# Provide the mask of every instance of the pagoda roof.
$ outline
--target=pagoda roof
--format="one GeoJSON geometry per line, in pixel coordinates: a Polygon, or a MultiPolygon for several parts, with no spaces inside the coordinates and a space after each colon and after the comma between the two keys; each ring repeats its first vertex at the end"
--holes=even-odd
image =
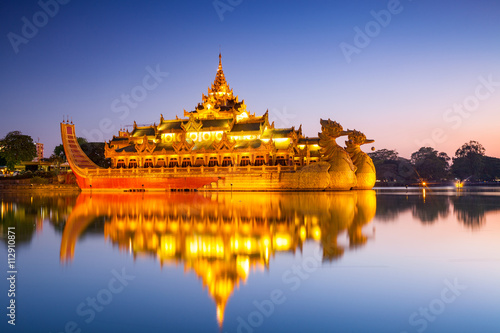
{"type": "Polygon", "coordinates": [[[243,103],[244,102],[237,102],[232,105],[219,105],[220,110],[223,111],[229,111],[233,109],[233,108],[237,110],[238,110],[243,103]]]}
{"type": "Polygon", "coordinates": [[[114,136],[112,140],[111,141],[111,142],[116,141],[126,141],[130,139],[127,137],[116,137],[114,136]]]}
{"type": "Polygon", "coordinates": [[[253,122],[249,123],[239,123],[235,124],[231,130],[231,133],[240,132],[245,132],[260,131],[261,129],[261,124],[263,124],[263,122],[253,122]]]}
{"type": "Polygon", "coordinates": [[[202,94],[202,102],[192,111],[184,111],[183,118],[176,117],[175,119],[167,120],[161,115],[159,125],[138,126],[134,120],[134,126],[131,132],[120,131],[120,136],[114,138],[109,142],[114,144],[114,148],[117,153],[151,153],[174,152],[194,152],[201,154],[210,151],[254,149],[263,150],[284,150],[297,145],[308,145],[311,152],[318,150],[319,138],[304,138],[302,134],[302,125],[298,128],[274,128],[274,122],[269,123],[269,112],[257,117],[247,111],[244,101],[239,101],[238,96],[234,95],[226,80],[222,67],[221,53],[219,55],[219,62],[215,79],[208,89],[207,94],[202,94]],[[200,136],[191,135],[197,132],[216,132],[209,135],[204,134],[200,136]],[[220,132],[222,132],[222,139],[218,140],[220,132]]]}
{"type": "Polygon", "coordinates": [[[165,149],[165,151],[172,151],[174,150],[172,144],[170,143],[161,143],[157,144],[154,150],[154,152],[157,152],[162,150],[165,149]]]}
{"type": "Polygon", "coordinates": [[[271,129],[272,133],[277,134],[288,134],[292,132],[295,132],[295,130],[292,126],[292,128],[279,128],[271,129]]]}
{"type": "MultiPolygon", "coordinates": [[[[231,118],[209,119],[203,119],[195,120],[198,124],[201,122],[200,130],[213,129],[223,129],[228,130],[233,120],[232,116],[231,118]]],[[[183,131],[183,126],[187,125],[190,121],[190,119],[177,119],[179,120],[162,121],[158,127],[158,131],[171,131],[176,130],[183,131]]]]}
{"type": "Polygon", "coordinates": [[[135,127],[131,134],[132,137],[143,137],[144,135],[151,136],[155,136],[155,131],[154,127],[150,126],[146,127],[140,128],[139,127],[135,127]]]}
{"type": "Polygon", "coordinates": [[[298,144],[318,144],[319,142],[319,138],[301,138],[298,140],[298,144]]]}
{"type": "Polygon", "coordinates": [[[194,151],[203,149],[207,149],[208,150],[213,149],[212,143],[214,142],[212,141],[203,141],[201,142],[196,142],[193,148],[194,151]]]}
{"type": "Polygon", "coordinates": [[[221,119],[209,119],[201,120],[203,129],[208,128],[220,128],[229,129],[230,125],[233,120],[233,118],[225,118],[221,119]]]}
{"type": "Polygon", "coordinates": [[[288,138],[290,134],[296,132],[294,128],[287,128],[283,129],[270,129],[266,130],[263,136],[265,138],[271,138],[269,137],[276,138],[288,138]]]}
{"type": "Polygon", "coordinates": [[[232,96],[232,92],[228,85],[223,72],[222,65],[221,57],[221,53],[219,53],[219,63],[218,68],[214,82],[211,87],[211,88],[208,93],[230,93],[232,96]]]}
{"type": "Polygon", "coordinates": [[[246,149],[251,148],[255,149],[260,147],[262,145],[262,141],[258,139],[249,141],[245,140],[242,140],[237,142],[235,148],[238,149],[246,149]]]}
{"type": "Polygon", "coordinates": [[[127,153],[130,152],[136,152],[135,145],[130,145],[128,146],[114,150],[118,153],[127,152],[127,153]]]}
{"type": "Polygon", "coordinates": [[[246,106],[243,100],[239,101],[237,96],[234,95],[226,80],[222,67],[221,53],[219,55],[219,62],[217,72],[214,80],[210,87],[208,87],[207,94],[202,94],[202,102],[195,107],[193,111],[184,111],[184,116],[190,116],[192,115],[198,118],[208,119],[221,118],[225,118],[233,113],[240,114],[246,111],[246,106]]]}
{"type": "Polygon", "coordinates": [[[182,130],[182,129],[181,125],[185,120],[179,119],[181,120],[174,120],[166,121],[162,121],[158,127],[158,130],[162,131],[169,130],[182,130]]]}

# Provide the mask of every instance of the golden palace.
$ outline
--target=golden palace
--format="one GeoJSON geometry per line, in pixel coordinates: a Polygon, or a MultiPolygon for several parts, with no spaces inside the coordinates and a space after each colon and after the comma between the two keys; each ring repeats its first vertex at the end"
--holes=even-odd
{"type": "Polygon", "coordinates": [[[375,183],[375,168],[369,156],[360,149],[360,145],[373,142],[362,133],[357,131],[344,130],[339,123],[329,120],[321,120],[321,133],[315,138],[304,137],[301,127],[277,128],[269,121],[268,112],[259,117],[247,111],[244,101],[239,101],[225,79],[219,54],[219,65],[214,82],[193,111],[184,111],[183,118],[167,120],[161,115],[159,123],[149,126],[137,126],[136,121],[132,131],[121,130],[105,146],[105,156],[111,160],[111,169],[99,168],[84,154],[77,143],[74,125],[66,122],[61,123],[61,132],[67,158],[82,190],[161,190],[195,189],[212,190],[254,190],[258,191],[277,190],[330,190],[371,189],[375,183]],[[336,138],[348,134],[347,149],[336,144],[336,138]]]}

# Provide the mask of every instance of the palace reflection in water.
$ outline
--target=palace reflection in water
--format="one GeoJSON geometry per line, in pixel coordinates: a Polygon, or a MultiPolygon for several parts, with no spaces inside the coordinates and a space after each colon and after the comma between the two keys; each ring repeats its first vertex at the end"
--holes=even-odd
{"type": "Polygon", "coordinates": [[[226,304],[235,287],[246,280],[251,269],[269,269],[269,260],[278,252],[289,251],[293,253],[300,251],[307,240],[319,241],[323,250],[323,260],[333,260],[341,256],[346,249],[358,247],[365,244],[369,236],[364,234],[362,228],[372,220],[376,211],[376,201],[375,190],[337,193],[263,193],[250,195],[243,193],[206,194],[186,193],[147,194],[139,193],[113,194],[80,194],[64,228],[61,244],[61,262],[73,259],[76,242],[90,224],[104,217],[104,235],[121,249],[136,256],[147,255],[157,257],[161,265],[171,263],[184,265],[185,271],[194,271],[216,303],[218,324],[222,326],[226,304]],[[338,235],[346,231],[350,242],[345,247],[337,244],[338,235]]]}
{"type": "MultiPolygon", "coordinates": [[[[473,287],[486,289],[483,294],[467,291],[494,307],[497,297],[491,293],[495,279],[495,252],[491,242],[500,229],[494,222],[500,212],[500,191],[491,191],[483,193],[446,191],[369,191],[331,193],[208,193],[186,192],[63,195],[59,194],[1,194],[0,250],[6,248],[6,229],[16,226],[16,247],[23,263],[24,290],[33,285],[28,298],[20,293],[19,304],[29,304],[22,314],[30,317],[43,316],[54,319],[43,327],[54,332],[75,314],[75,307],[88,296],[95,295],[109,278],[109,271],[127,264],[127,272],[142,280],[128,289],[126,295],[116,295],[121,300],[108,307],[111,311],[99,316],[105,323],[95,322],[84,331],[114,330],[116,322],[108,318],[112,310],[123,311],[137,303],[143,303],[156,321],[175,331],[213,331],[206,325],[175,323],[175,316],[181,316],[194,305],[186,305],[183,298],[193,298],[207,307],[195,307],[210,319],[214,329],[224,325],[224,331],[235,331],[236,318],[252,311],[245,304],[253,304],[253,293],[264,292],[267,281],[274,278],[271,288],[283,288],[279,273],[314,249],[320,247],[324,266],[313,276],[320,291],[308,290],[310,280],[289,304],[299,311],[315,313],[331,308],[338,312],[340,317],[324,316],[316,323],[318,329],[334,320],[342,331],[356,331],[351,320],[343,320],[345,303],[355,306],[357,312],[387,311],[374,309],[374,304],[393,306],[394,318],[405,320],[421,303],[421,290],[431,290],[426,300],[435,297],[433,288],[441,276],[458,277],[473,287]],[[50,315],[41,305],[31,306],[33,302],[51,298],[69,308],[69,318],[50,315]],[[414,283],[422,286],[399,301],[385,297],[395,293],[399,283],[404,290],[418,270],[414,283]],[[200,297],[200,287],[190,281],[195,275],[210,296],[200,297]],[[176,305],[169,308],[164,296],[150,297],[159,291],[176,305]],[[50,287],[63,285],[60,290],[73,290],[53,294],[50,287]],[[430,258],[446,258],[438,266],[430,258]],[[170,309],[168,320],[163,318],[166,308],[170,309]],[[143,292],[151,295],[144,304],[143,292]],[[443,242],[447,247],[435,247],[443,242]],[[303,291],[304,299],[297,301],[303,291]],[[126,256],[115,256],[120,251],[126,256]],[[129,255],[137,262],[132,264],[129,255]],[[351,301],[352,294],[359,296],[351,301]],[[91,290],[77,292],[87,287],[91,290]]],[[[145,323],[131,320],[125,331],[138,331],[145,323]]],[[[488,311],[482,310],[470,318],[488,317],[488,311]]],[[[465,311],[475,311],[477,303],[471,302],[465,311]]],[[[372,323],[367,323],[360,331],[370,331],[372,323]]],[[[261,331],[276,331],[275,327],[267,326],[261,331]]],[[[388,321],[380,325],[384,327],[393,323],[388,321]]],[[[78,316],[81,326],[87,324],[78,316]]]]}

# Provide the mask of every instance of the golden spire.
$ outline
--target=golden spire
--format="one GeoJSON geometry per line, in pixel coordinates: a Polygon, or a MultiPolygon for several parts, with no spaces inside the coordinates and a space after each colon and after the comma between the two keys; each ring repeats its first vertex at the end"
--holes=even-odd
{"type": "Polygon", "coordinates": [[[230,92],[230,89],[225,78],[222,67],[221,53],[219,53],[219,63],[218,68],[214,82],[212,85],[211,89],[209,91],[209,95],[210,93],[214,94],[219,95],[225,94],[230,92]]]}

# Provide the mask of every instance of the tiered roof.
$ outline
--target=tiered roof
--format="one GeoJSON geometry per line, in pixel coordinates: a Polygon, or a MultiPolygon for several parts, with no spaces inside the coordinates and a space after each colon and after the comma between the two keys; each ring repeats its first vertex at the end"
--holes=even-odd
{"type": "MultiPolygon", "coordinates": [[[[234,141],[233,149],[258,149],[264,144],[272,144],[277,149],[287,149],[291,144],[296,145],[300,142],[304,142],[301,128],[275,128],[273,123],[269,123],[268,112],[261,116],[249,113],[243,100],[239,101],[226,81],[222,66],[221,54],[219,54],[219,64],[214,81],[208,89],[207,94],[202,94],[202,100],[193,111],[184,111],[184,119],[178,118],[171,120],[164,119],[162,114],[158,125],[146,126],[138,126],[134,121],[134,126],[131,132],[120,131],[120,136],[112,138],[106,151],[126,152],[131,153],[138,151],[138,145],[146,140],[155,145],[151,150],[155,152],[162,151],[177,151],[175,144],[181,136],[189,142],[193,141],[188,134],[192,132],[224,132],[225,140],[234,141]],[[174,135],[174,139],[169,142],[164,141],[162,135],[174,135]]],[[[194,140],[193,150],[203,149],[207,150],[216,149],[220,140],[220,134],[217,140],[194,140]]]]}

